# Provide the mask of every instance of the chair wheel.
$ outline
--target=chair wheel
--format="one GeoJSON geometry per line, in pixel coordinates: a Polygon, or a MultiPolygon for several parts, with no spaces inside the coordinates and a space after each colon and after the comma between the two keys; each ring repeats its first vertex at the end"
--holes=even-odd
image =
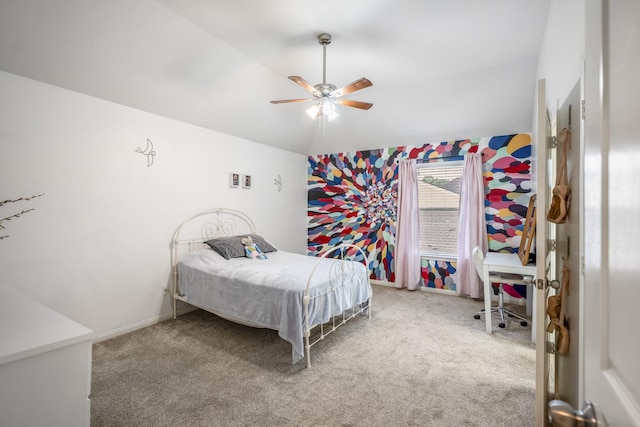
{"type": "Polygon", "coordinates": [[[515,316],[513,314],[509,313],[508,312],[508,317],[512,318],[515,316]]]}
{"type": "Polygon", "coordinates": [[[502,322],[497,325],[501,328],[505,328],[506,325],[504,324],[506,323],[502,323],[502,322]]]}
{"type": "Polygon", "coordinates": [[[481,316],[479,314],[475,314],[474,317],[474,319],[480,319],[481,316]]]}
{"type": "Polygon", "coordinates": [[[524,327],[528,326],[528,322],[526,321],[522,321],[520,322],[521,326],[525,326],[524,327]]]}

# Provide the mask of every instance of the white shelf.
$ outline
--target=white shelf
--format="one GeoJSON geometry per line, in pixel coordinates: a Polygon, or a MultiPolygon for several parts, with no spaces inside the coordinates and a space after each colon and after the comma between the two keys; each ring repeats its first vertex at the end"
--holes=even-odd
{"type": "Polygon", "coordinates": [[[91,350],[93,331],[31,299],[6,285],[0,285],[0,426],[32,426],[39,425],[72,427],[90,426],[91,350]]]}
{"type": "Polygon", "coordinates": [[[24,295],[5,285],[0,285],[0,365],[34,355],[77,343],[91,338],[93,331],[54,311],[45,306],[34,301],[24,295]]]}

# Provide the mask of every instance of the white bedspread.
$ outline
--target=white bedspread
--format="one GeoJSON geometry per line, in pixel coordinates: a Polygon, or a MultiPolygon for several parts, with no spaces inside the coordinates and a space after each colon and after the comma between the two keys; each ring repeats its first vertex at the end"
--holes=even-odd
{"type": "MultiPolygon", "coordinates": [[[[268,259],[264,260],[237,258],[226,260],[212,250],[204,249],[189,254],[178,264],[179,290],[190,304],[238,322],[257,327],[264,327],[278,330],[279,336],[291,343],[293,364],[304,358],[303,332],[304,328],[303,298],[309,274],[320,258],[279,251],[267,253],[268,259]]],[[[358,262],[349,262],[357,273],[348,279],[354,285],[340,288],[326,296],[313,299],[309,305],[310,326],[326,322],[333,316],[338,315],[355,305],[367,302],[372,293],[365,266],[358,262]]],[[[331,273],[341,261],[333,259],[324,259],[314,273],[309,292],[310,296],[319,295],[332,284],[335,288],[336,275],[331,273]]]]}

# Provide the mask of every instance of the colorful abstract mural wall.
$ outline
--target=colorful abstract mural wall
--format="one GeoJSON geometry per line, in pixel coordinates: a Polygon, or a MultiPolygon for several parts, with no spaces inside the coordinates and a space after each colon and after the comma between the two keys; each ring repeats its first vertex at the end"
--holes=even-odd
{"type": "MultiPolygon", "coordinates": [[[[468,153],[481,151],[483,160],[485,191],[485,211],[490,250],[515,252],[519,244],[531,189],[531,138],[528,133],[443,142],[413,147],[401,147],[324,155],[310,156],[308,162],[308,254],[315,255],[340,242],[348,242],[363,248],[370,256],[372,279],[393,282],[395,278],[394,265],[398,160],[414,158],[419,161],[442,162],[460,158],[468,153]]],[[[456,262],[422,259],[423,286],[442,289],[456,290],[453,275],[456,262]]]]}

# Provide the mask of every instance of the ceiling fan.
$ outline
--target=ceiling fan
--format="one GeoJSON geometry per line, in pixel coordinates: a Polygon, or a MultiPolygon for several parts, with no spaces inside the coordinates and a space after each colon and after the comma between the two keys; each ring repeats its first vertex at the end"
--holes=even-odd
{"type": "Polygon", "coordinates": [[[324,116],[330,121],[336,118],[338,115],[335,108],[335,104],[366,110],[370,109],[374,105],[370,103],[340,98],[341,96],[372,86],[371,81],[363,77],[343,87],[339,88],[332,84],[326,82],[326,46],[331,43],[331,35],[327,33],[322,33],[318,35],[318,41],[323,47],[323,80],[321,84],[312,85],[300,76],[289,76],[288,78],[300,86],[311,94],[313,98],[292,99],[284,100],[275,100],[269,101],[274,104],[313,101],[317,101],[313,106],[306,110],[307,114],[313,119],[324,116]]]}

